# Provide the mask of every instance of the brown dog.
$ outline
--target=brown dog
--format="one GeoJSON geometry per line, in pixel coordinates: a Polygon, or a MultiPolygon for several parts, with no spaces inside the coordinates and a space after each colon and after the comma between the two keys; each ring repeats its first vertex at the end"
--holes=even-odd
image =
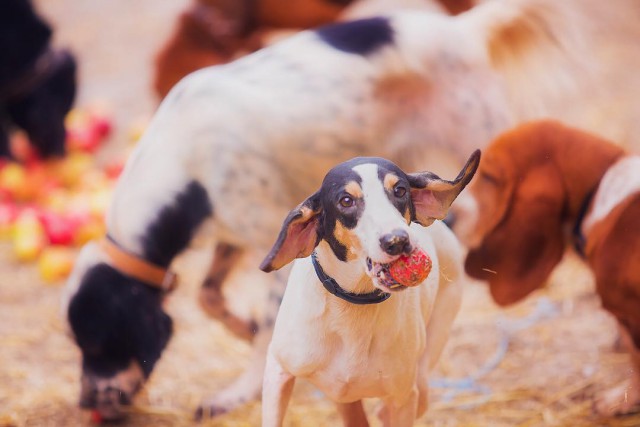
{"type": "Polygon", "coordinates": [[[598,137],[553,121],[539,121],[525,124],[501,135],[486,148],[475,180],[469,187],[466,201],[459,206],[460,219],[454,228],[470,248],[465,265],[467,273],[476,278],[488,281],[493,298],[500,305],[515,303],[543,284],[562,257],[567,243],[571,238],[595,275],[596,287],[604,308],[614,315],[629,343],[634,369],[628,383],[602,394],[596,401],[595,408],[602,415],[624,414],[636,409],[640,402],[640,267],[631,257],[640,251],[639,221],[640,217],[640,156],[626,154],[621,148],[598,137]],[[574,230],[571,235],[564,230],[574,230]]]}

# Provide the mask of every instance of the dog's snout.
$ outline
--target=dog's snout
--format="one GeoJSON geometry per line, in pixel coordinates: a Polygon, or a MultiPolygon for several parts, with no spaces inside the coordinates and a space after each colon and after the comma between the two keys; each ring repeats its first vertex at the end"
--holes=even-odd
{"type": "Polygon", "coordinates": [[[404,252],[410,252],[410,241],[409,237],[408,232],[402,229],[395,229],[390,233],[386,234],[380,238],[380,245],[384,252],[390,255],[398,255],[404,252]]]}

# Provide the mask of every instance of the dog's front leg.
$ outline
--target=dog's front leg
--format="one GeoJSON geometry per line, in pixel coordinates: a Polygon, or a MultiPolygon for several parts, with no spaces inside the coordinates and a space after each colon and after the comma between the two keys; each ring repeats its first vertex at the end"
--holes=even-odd
{"type": "Polygon", "coordinates": [[[594,405],[594,411],[600,415],[610,417],[610,416],[623,415],[640,411],[640,351],[635,345],[627,329],[623,326],[619,325],[620,338],[624,346],[630,353],[632,366],[629,378],[620,385],[604,392],[597,396],[594,405]]]}
{"type": "Polygon", "coordinates": [[[340,403],[337,405],[338,411],[343,419],[343,423],[345,427],[368,427],[369,425],[361,400],[357,400],[359,401],[344,404],[340,403]]]}
{"type": "Polygon", "coordinates": [[[382,422],[384,427],[410,427],[414,425],[417,413],[418,399],[418,395],[419,395],[417,387],[414,387],[407,399],[400,403],[385,399],[383,409],[378,413],[379,417],[382,422]]]}
{"type": "Polygon", "coordinates": [[[262,396],[262,427],[280,427],[283,423],[284,418],[286,411],[292,392],[295,381],[295,377],[285,370],[270,350],[267,354],[266,367],[264,377],[262,396]]]}

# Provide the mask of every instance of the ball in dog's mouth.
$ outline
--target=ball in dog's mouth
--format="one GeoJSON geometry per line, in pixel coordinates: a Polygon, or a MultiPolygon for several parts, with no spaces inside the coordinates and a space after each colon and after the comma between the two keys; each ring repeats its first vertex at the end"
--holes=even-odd
{"type": "Polygon", "coordinates": [[[371,277],[381,286],[386,290],[391,291],[398,291],[421,284],[428,276],[432,267],[432,262],[428,254],[421,249],[416,247],[408,254],[401,255],[395,260],[390,263],[376,263],[367,257],[367,268],[371,277]]]}

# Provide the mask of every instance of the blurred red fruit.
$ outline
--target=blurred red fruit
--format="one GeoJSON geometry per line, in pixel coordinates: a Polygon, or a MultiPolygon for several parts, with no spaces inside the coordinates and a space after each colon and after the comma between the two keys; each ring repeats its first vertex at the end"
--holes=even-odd
{"type": "Polygon", "coordinates": [[[31,144],[26,134],[22,132],[16,132],[11,136],[10,145],[10,150],[13,156],[19,161],[23,163],[27,163],[37,161],[39,160],[39,156],[37,151],[31,144]]]}
{"type": "Polygon", "coordinates": [[[124,168],[125,162],[123,161],[115,161],[110,163],[105,166],[104,171],[105,174],[109,179],[114,180],[118,178],[122,172],[124,168]]]}
{"type": "Polygon", "coordinates": [[[43,226],[49,244],[54,245],[73,245],[75,238],[75,234],[77,227],[74,223],[65,217],[51,212],[43,212],[38,216],[43,226]]]}
{"type": "Polygon", "coordinates": [[[112,129],[112,125],[110,120],[106,117],[97,115],[93,115],[90,119],[90,128],[94,134],[96,134],[99,138],[103,139],[107,137],[111,134],[112,129]]]}
{"type": "Polygon", "coordinates": [[[92,422],[96,424],[98,424],[102,423],[103,419],[101,415],[97,410],[93,410],[92,412],[91,410],[91,415],[90,417],[92,422]]]}

